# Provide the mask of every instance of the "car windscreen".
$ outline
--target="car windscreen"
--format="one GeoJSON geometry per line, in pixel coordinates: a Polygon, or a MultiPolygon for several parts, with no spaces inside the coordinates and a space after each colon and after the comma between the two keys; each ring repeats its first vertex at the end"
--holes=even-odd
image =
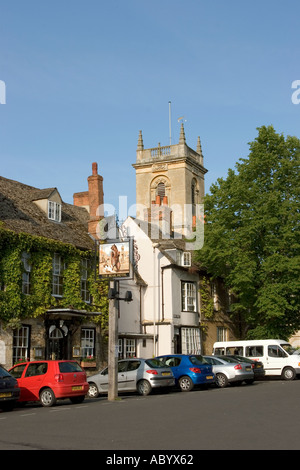
{"type": "Polygon", "coordinates": [[[282,343],[284,344],[280,344],[281,348],[284,349],[285,352],[289,355],[295,354],[299,354],[300,352],[300,350],[298,350],[289,344],[282,343]]]}
{"type": "Polygon", "coordinates": [[[158,359],[149,359],[144,362],[148,365],[148,366],[156,368],[163,368],[168,367],[164,362],[158,359]]]}

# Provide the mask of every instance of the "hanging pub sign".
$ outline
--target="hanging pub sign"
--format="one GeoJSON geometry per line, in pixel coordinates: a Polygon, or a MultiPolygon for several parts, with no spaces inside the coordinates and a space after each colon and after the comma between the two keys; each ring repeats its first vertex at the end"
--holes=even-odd
{"type": "Polygon", "coordinates": [[[132,277],[131,273],[132,259],[131,261],[132,251],[132,239],[126,239],[122,240],[118,239],[116,240],[112,240],[105,243],[99,245],[99,274],[101,277],[112,278],[122,278],[127,279],[132,277]]]}

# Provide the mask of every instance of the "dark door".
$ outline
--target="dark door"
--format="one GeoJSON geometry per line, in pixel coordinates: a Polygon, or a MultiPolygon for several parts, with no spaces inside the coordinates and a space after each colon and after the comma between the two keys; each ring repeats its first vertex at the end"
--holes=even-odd
{"type": "Polygon", "coordinates": [[[48,345],[47,352],[48,358],[46,359],[52,360],[56,360],[69,359],[68,354],[68,346],[69,334],[65,335],[63,329],[57,327],[51,331],[49,329],[48,345]]]}

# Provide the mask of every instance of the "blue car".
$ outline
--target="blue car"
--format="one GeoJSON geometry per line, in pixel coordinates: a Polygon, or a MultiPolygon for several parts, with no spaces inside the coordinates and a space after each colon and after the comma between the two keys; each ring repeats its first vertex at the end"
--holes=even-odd
{"type": "Polygon", "coordinates": [[[183,354],[169,354],[156,357],[167,366],[171,367],[175,380],[176,385],[180,387],[181,391],[187,392],[192,390],[195,385],[200,385],[214,383],[215,381],[215,376],[212,370],[212,366],[206,362],[204,358],[200,355],[194,354],[187,355],[183,354]]]}

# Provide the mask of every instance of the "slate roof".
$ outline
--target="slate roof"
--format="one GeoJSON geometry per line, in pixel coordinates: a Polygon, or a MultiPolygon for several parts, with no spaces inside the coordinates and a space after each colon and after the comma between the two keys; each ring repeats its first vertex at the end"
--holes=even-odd
{"type": "Polygon", "coordinates": [[[0,219],[3,223],[5,227],[17,233],[26,233],[71,244],[81,249],[93,249],[94,243],[88,233],[88,227],[89,213],[85,208],[74,206],[70,204],[62,202],[61,218],[61,222],[57,222],[49,220],[47,214],[32,201],[42,199],[47,199],[57,188],[52,188],[40,189],[20,183],[16,181],[0,177],[0,219]]]}

